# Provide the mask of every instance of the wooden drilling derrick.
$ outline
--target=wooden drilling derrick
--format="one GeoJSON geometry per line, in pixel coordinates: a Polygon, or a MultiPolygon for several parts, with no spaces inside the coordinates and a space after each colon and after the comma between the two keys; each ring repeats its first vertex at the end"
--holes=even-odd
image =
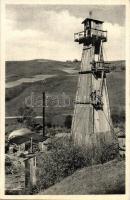
{"type": "Polygon", "coordinates": [[[108,65],[104,62],[103,55],[103,43],[107,41],[107,31],[102,30],[103,21],[101,21],[89,18],[87,18],[81,23],[84,24],[84,31],[74,34],[74,41],[80,43],[78,44],[83,44],[83,49],[81,63],[81,68],[79,74],[78,87],[76,95],[76,98],[71,132],[75,144],[89,148],[93,149],[100,146],[102,142],[106,144],[112,144],[114,135],[111,129],[111,122],[109,102],[108,93],[106,83],[106,74],[110,72],[108,65]]]}

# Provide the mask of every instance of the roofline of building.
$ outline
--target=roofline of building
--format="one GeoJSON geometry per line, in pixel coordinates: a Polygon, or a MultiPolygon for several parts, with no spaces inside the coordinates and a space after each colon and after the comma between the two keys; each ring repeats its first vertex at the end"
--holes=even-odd
{"type": "Polygon", "coordinates": [[[92,21],[100,23],[104,23],[104,21],[102,21],[90,18],[86,18],[82,23],[83,24],[87,21],[92,21]]]}

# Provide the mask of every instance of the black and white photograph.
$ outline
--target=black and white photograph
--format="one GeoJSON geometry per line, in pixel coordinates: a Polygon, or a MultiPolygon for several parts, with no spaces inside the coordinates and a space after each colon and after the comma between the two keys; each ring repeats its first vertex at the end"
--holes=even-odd
{"type": "Polygon", "coordinates": [[[47,195],[91,195],[126,195],[126,82],[126,73],[127,69],[126,60],[126,2],[119,4],[103,4],[80,3],[50,3],[24,3],[11,3],[11,1],[5,5],[5,17],[4,21],[5,41],[5,81],[4,85],[5,93],[5,114],[4,119],[5,123],[4,140],[4,196],[13,195],[17,198],[21,195],[27,195],[43,197],[47,195]]]}

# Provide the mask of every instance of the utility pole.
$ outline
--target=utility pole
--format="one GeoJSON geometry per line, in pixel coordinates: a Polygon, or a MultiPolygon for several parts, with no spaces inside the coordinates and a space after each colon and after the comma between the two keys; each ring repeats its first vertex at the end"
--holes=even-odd
{"type": "Polygon", "coordinates": [[[45,100],[46,100],[45,95],[45,90],[43,93],[43,139],[45,136],[45,105],[46,107],[45,103],[46,105],[45,100]]]}

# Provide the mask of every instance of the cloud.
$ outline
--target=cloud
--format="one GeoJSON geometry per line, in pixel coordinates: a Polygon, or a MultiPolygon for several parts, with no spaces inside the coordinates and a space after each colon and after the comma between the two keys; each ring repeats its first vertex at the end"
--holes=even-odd
{"type": "Polygon", "coordinates": [[[105,49],[107,54],[108,60],[124,60],[125,58],[125,27],[118,24],[104,23],[104,29],[107,30],[108,30],[108,40],[106,44],[105,42],[105,49]]]}
{"type": "MultiPolygon", "coordinates": [[[[7,60],[18,60],[35,59],[40,58],[61,60],[76,59],[74,58],[80,59],[81,56],[82,46],[74,43],[73,38],[73,33],[83,30],[83,26],[81,24],[83,18],[75,16],[67,10],[62,10],[57,12],[54,10],[47,10],[41,9],[37,13],[34,7],[26,12],[24,8],[20,13],[17,9],[13,10],[14,11],[8,10],[7,14],[6,27],[6,56],[7,60]]],[[[108,35],[108,43],[109,44],[105,45],[107,50],[109,51],[109,55],[108,60],[124,59],[124,52],[125,34],[124,27],[116,24],[107,23],[103,25],[107,28],[109,34],[108,35]]]]}

